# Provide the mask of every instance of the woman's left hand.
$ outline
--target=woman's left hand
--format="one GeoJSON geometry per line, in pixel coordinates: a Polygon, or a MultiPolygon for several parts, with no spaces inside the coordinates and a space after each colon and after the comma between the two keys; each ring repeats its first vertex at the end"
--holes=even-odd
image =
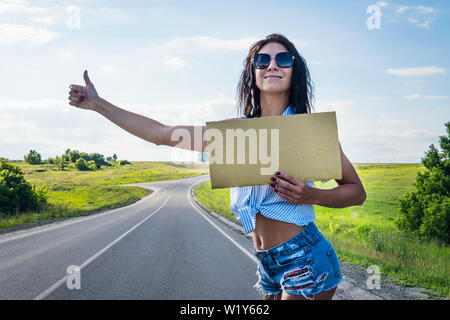
{"type": "Polygon", "coordinates": [[[271,187],[278,195],[294,204],[313,204],[313,188],[308,185],[303,181],[298,179],[283,172],[279,171],[271,178],[271,187]]]}

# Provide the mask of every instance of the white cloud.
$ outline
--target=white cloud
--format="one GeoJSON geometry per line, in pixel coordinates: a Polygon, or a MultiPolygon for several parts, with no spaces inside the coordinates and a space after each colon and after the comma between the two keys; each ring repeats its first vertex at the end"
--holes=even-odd
{"type": "Polygon", "coordinates": [[[59,18],[55,15],[48,15],[44,16],[39,16],[31,17],[30,20],[31,22],[41,24],[49,25],[53,25],[57,23],[58,19],[59,18]]]}
{"type": "Polygon", "coordinates": [[[348,116],[352,115],[353,107],[353,102],[349,100],[334,100],[330,101],[319,102],[315,108],[317,112],[323,112],[336,111],[337,116],[344,115],[348,115],[348,116]]]}
{"type": "Polygon", "coordinates": [[[377,4],[379,7],[385,7],[389,5],[384,1],[378,1],[377,4]]]}
{"type": "Polygon", "coordinates": [[[429,95],[421,95],[417,93],[407,96],[404,96],[405,99],[418,99],[422,98],[431,99],[446,99],[450,98],[447,96],[429,95]]]}
{"type": "Polygon", "coordinates": [[[391,124],[395,125],[404,124],[408,122],[408,120],[402,119],[381,119],[376,121],[378,122],[376,123],[383,124],[391,124]]]}
{"type": "Polygon", "coordinates": [[[39,27],[35,27],[26,25],[8,24],[0,24],[0,45],[12,45],[20,43],[24,43],[30,46],[37,46],[45,44],[51,42],[60,35],[59,33],[51,31],[47,29],[39,27]]]}
{"type": "Polygon", "coordinates": [[[191,66],[189,62],[185,60],[178,57],[170,57],[166,55],[164,59],[163,64],[176,69],[181,69],[186,68],[191,66]]]}
{"type": "Polygon", "coordinates": [[[425,21],[422,23],[417,24],[418,27],[429,29],[430,24],[431,22],[431,18],[427,18],[423,20],[425,21]]]}
{"type": "Polygon", "coordinates": [[[403,13],[403,12],[408,10],[412,8],[411,7],[402,5],[397,5],[397,8],[396,13],[403,13]]]}
{"type": "Polygon", "coordinates": [[[420,128],[411,130],[409,122],[400,122],[403,120],[391,119],[381,119],[376,123],[369,123],[356,129],[346,126],[339,126],[339,137],[344,150],[349,158],[350,162],[413,162],[418,163],[423,153],[427,146],[436,141],[441,133],[420,128]],[[382,129],[381,124],[388,125],[392,125],[393,130],[382,129]],[[403,130],[399,129],[399,124],[409,124],[405,127],[410,129],[403,130]],[[374,124],[374,128],[369,128],[374,124]],[[352,147],[347,149],[347,145],[352,147]]]}
{"type": "Polygon", "coordinates": [[[115,7],[102,7],[92,8],[87,6],[80,9],[82,15],[91,15],[94,17],[87,18],[84,20],[89,20],[90,23],[105,25],[119,25],[133,21],[135,18],[134,16],[119,8],[115,7]]]}
{"type": "Polygon", "coordinates": [[[71,60],[73,58],[73,54],[70,52],[65,51],[61,51],[57,53],[58,61],[65,62],[71,60]]]}
{"type": "Polygon", "coordinates": [[[388,69],[384,72],[392,75],[403,76],[419,76],[426,75],[443,74],[447,74],[446,69],[438,67],[432,66],[428,67],[416,67],[412,68],[396,69],[388,69]]]}
{"type": "MultiPolygon", "coordinates": [[[[248,51],[252,44],[253,44],[261,39],[251,37],[235,39],[227,40],[222,39],[214,37],[204,36],[197,36],[195,37],[176,38],[167,42],[163,43],[162,46],[166,48],[197,48],[209,50],[232,51],[248,51]]],[[[293,44],[297,47],[303,47],[308,46],[306,42],[296,40],[292,40],[293,44]]]]}
{"type": "Polygon", "coordinates": [[[426,7],[424,6],[420,5],[416,7],[417,12],[420,14],[429,14],[437,12],[437,10],[431,7],[426,7]]]}
{"type": "Polygon", "coordinates": [[[47,25],[65,24],[69,29],[80,28],[79,26],[81,15],[83,16],[83,21],[87,21],[91,24],[102,25],[120,25],[132,21],[135,17],[121,9],[112,7],[95,7],[86,5],[82,7],[72,4],[68,1],[61,1],[55,6],[34,6],[26,4],[24,1],[8,1],[2,0],[0,3],[0,15],[7,14],[13,16],[16,21],[20,21],[21,24],[27,23],[47,25]],[[75,22],[76,27],[72,26],[75,22]]]}
{"type": "Polygon", "coordinates": [[[205,36],[198,36],[194,37],[176,38],[167,42],[162,45],[165,47],[170,48],[193,47],[199,47],[203,49],[214,50],[224,50],[228,51],[239,50],[248,50],[251,45],[259,39],[253,38],[244,38],[229,40],[225,40],[213,37],[205,36]]]}
{"type": "Polygon", "coordinates": [[[103,67],[102,65],[101,71],[107,73],[111,73],[117,71],[117,68],[115,66],[111,65],[104,65],[103,67]]]}
{"type": "Polygon", "coordinates": [[[396,10],[397,16],[404,12],[408,11],[408,22],[415,25],[420,28],[424,28],[429,29],[430,25],[432,21],[432,15],[438,11],[437,9],[420,5],[418,6],[413,6],[397,5],[396,10]]]}
{"type": "Polygon", "coordinates": [[[416,93],[417,94],[413,94],[408,96],[404,96],[405,99],[418,99],[422,96],[421,95],[416,93]]]}
{"type": "Polygon", "coordinates": [[[7,13],[41,13],[48,12],[49,9],[44,7],[28,6],[22,1],[4,1],[0,2],[0,14],[7,13]]]}

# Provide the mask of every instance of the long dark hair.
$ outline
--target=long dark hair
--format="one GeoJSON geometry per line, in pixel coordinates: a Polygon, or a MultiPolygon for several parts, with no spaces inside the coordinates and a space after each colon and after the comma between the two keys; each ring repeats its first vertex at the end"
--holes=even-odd
{"type": "Polygon", "coordinates": [[[311,113],[311,109],[313,109],[312,102],[314,98],[312,84],[309,71],[306,63],[304,59],[298,52],[293,43],[289,41],[286,37],[280,34],[270,34],[265,39],[257,41],[250,47],[249,52],[244,62],[244,67],[238,85],[237,91],[238,101],[237,103],[238,113],[246,116],[247,118],[260,117],[261,113],[260,98],[260,91],[256,84],[254,67],[252,62],[254,57],[265,44],[272,42],[277,42],[285,46],[287,50],[295,56],[292,75],[290,92],[289,105],[293,105],[296,114],[311,113]]]}

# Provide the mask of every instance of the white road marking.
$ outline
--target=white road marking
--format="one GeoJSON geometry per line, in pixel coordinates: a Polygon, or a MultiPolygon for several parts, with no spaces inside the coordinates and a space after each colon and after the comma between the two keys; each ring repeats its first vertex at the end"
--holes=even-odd
{"type": "MultiPolygon", "coordinates": [[[[105,247],[99,251],[83,263],[80,267],[80,271],[106,251],[115,244],[151,217],[157,212],[165,205],[172,194],[178,187],[175,187],[161,206],[133,227],[127,231],[105,247]]],[[[36,297],[35,296],[34,300],[41,300],[45,298],[59,287],[66,282],[70,274],[68,274],[54,284],[36,297]]]]}
{"type": "Polygon", "coordinates": [[[258,264],[258,261],[256,257],[246,249],[233,239],[227,234],[207,218],[204,213],[199,210],[193,203],[191,199],[191,190],[197,183],[190,186],[188,193],[188,198],[193,208],[205,219],[212,225],[229,240],[245,254],[253,261],[258,264]]]}

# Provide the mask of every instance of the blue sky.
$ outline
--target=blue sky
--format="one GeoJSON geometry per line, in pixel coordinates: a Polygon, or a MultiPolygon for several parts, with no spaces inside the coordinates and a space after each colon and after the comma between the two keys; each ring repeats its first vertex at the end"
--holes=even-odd
{"type": "Polygon", "coordinates": [[[235,116],[236,88],[246,55],[252,43],[272,33],[280,33],[288,37],[307,61],[315,88],[315,112],[337,111],[339,140],[346,155],[352,163],[383,162],[418,163],[431,143],[438,147],[439,136],[445,133],[444,123],[450,120],[449,42],[450,16],[448,1],[213,1],[38,1],[0,1],[0,158],[21,159],[31,149],[38,150],[44,159],[63,153],[68,148],[111,155],[116,152],[120,159],[137,160],[188,160],[197,154],[149,143],[127,133],[98,114],[70,106],[67,98],[70,84],[83,84],[82,73],[86,68],[100,96],[118,106],[150,117],[168,125],[194,124],[198,125],[235,116]],[[369,29],[366,21],[374,14],[366,9],[373,4],[380,10],[379,28],[369,29]]]}

